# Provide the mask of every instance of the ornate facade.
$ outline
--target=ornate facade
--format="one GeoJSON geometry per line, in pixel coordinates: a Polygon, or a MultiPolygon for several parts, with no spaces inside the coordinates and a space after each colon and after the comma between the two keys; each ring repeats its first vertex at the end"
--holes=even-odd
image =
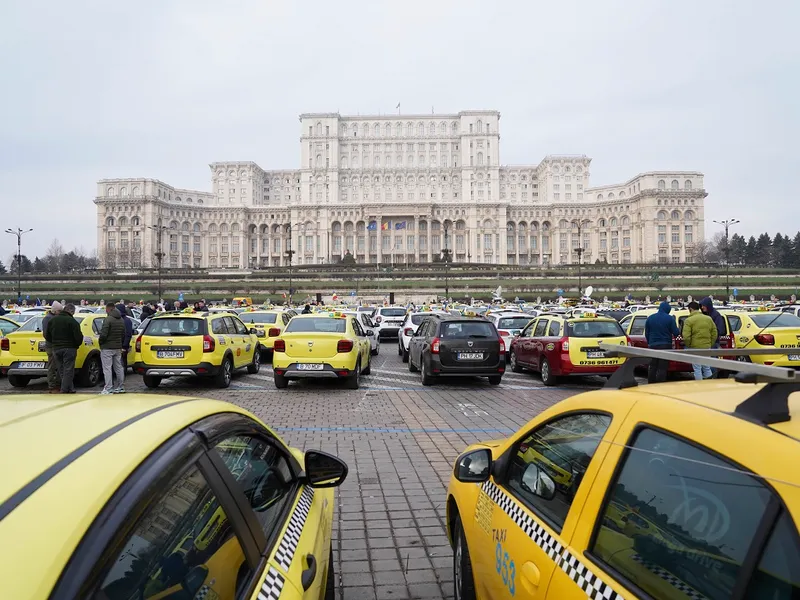
{"type": "Polygon", "coordinates": [[[704,174],[692,171],[662,171],[638,174],[622,184],[591,187],[591,159],[584,155],[549,155],[536,165],[501,166],[498,111],[468,111],[446,115],[346,116],[328,113],[300,115],[300,169],[267,172],[251,161],[211,163],[212,192],[179,189],[153,179],[103,179],[97,185],[98,249],[106,268],[154,267],[161,252],[164,268],[247,269],[288,264],[291,249],[294,264],[336,263],[348,250],[359,263],[404,264],[436,261],[447,249],[455,262],[533,265],[560,265],[578,262],[578,249],[582,246],[584,263],[692,262],[694,244],[703,239],[704,174]]]}

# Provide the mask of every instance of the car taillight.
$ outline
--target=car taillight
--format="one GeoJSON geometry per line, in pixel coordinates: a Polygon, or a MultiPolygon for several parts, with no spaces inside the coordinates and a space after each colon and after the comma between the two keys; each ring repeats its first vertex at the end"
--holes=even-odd
{"type": "Polygon", "coordinates": [[[413,336],[414,332],[413,328],[408,327],[404,329],[403,335],[407,337],[409,337],[413,336]]]}
{"type": "Polygon", "coordinates": [[[510,336],[510,332],[506,330],[501,330],[499,331],[500,335],[505,337],[510,336]]]}
{"type": "Polygon", "coordinates": [[[440,340],[438,337],[433,339],[431,342],[431,353],[436,354],[438,354],[440,350],[440,340]]]}
{"type": "Polygon", "coordinates": [[[569,343],[568,338],[563,338],[560,343],[561,343],[561,347],[563,351],[569,351],[569,347],[570,347],[569,343]]]}
{"type": "Polygon", "coordinates": [[[285,352],[286,347],[285,344],[285,340],[281,339],[277,339],[274,343],[273,350],[275,352],[285,352]]]}
{"type": "Polygon", "coordinates": [[[275,337],[279,336],[281,332],[280,328],[274,327],[269,329],[269,337],[275,337]]]}
{"type": "Polygon", "coordinates": [[[8,338],[3,338],[1,339],[0,340],[0,350],[7,351],[11,350],[10,349],[10,342],[8,338]]]}
{"type": "Polygon", "coordinates": [[[203,335],[203,352],[205,353],[209,352],[213,352],[215,348],[215,339],[208,335],[203,335]]]}
{"type": "Polygon", "coordinates": [[[499,340],[499,352],[501,355],[505,353],[506,349],[505,341],[501,337],[499,340]]]}
{"type": "Polygon", "coordinates": [[[141,335],[137,337],[135,344],[135,351],[137,352],[141,352],[142,335],[141,335]]]}
{"type": "Polygon", "coordinates": [[[346,353],[351,352],[354,346],[353,341],[348,339],[340,339],[337,344],[337,353],[346,353]]]}
{"type": "Polygon", "coordinates": [[[755,339],[759,344],[764,345],[775,345],[775,340],[774,335],[770,334],[759,334],[755,335],[755,339]]]}
{"type": "Polygon", "coordinates": [[[635,346],[630,338],[631,337],[626,336],[627,346],[631,347],[635,346]]]}

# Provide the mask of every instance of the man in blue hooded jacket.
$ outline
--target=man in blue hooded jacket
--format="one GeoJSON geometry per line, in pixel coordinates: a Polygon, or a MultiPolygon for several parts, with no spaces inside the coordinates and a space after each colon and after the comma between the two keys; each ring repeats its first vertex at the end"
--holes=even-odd
{"type": "Polygon", "coordinates": [[[717,338],[712,348],[719,348],[719,337],[722,336],[727,335],[727,329],[724,316],[716,310],[710,297],[705,297],[700,301],[701,311],[708,316],[712,318],[717,329],[717,338]]]}
{"type": "MultiPolygon", "coordinates": [[[[648,317],[645,323],[645,335],[649,349],[673,349],[673,338],[680,335],[675,319],[670,313],[671,305],[665,301],[660,304],[658,311],[648,317]]],[[[658,359],[652,359],[649,367],[648,378],[648,383],[656,383],[666,381],[668,373],[669,361],[658,359]]]]}

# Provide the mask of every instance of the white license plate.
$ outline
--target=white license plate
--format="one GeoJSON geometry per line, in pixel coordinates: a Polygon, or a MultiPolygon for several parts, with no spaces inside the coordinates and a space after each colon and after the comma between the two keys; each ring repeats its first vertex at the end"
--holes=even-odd
{"type": "Polygon", "coordinates": [[[483,353],[457,353],[457,360],[483,360],[484,356],[483,353]]]}
{"type": "Polygon", "coordinates": [[[790,354],[789,356],[788,354],[788,359],[791,361],[800,361],[800,354],[796,355],[790,354]]]}
{"type": "Polygon", "coordinates": [[[160,359],[180,359],[184,358],[184,351],[157,351],[156,356],[160,359]]]}
{"type": "Polygon", "coordinates": [[[47,368],[47,363],[43,362],[19,362],[17,368],[22,369],[43,369],[47,368]]]}
{"type": "Polygon", "coordinates": [[[297,370],[312,371],[316,371],[323,370],[324,366],[323,364],[313,364],[301,363],[297,365],[297,370]]]}
{"type": "Polygon", "coordinates": [[[593,352],[587,352],[587,358],[591,359],[596,358],[605,358],[605,352],[601,351],[597,351],[593,352]]]}

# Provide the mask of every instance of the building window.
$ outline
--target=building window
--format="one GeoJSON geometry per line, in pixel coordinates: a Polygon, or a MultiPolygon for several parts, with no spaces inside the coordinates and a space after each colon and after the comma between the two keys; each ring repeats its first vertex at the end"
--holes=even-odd
{"type": "Polygon", "coordinates": [[[558,201],[559,199],[560,201],[560,194],[558,193],[554,193],[554,200],[558,201]]]}
{"type": "Polygon", "coordinates": [[[177,236],[171,234],[170,239],[170,251],[173,252],[177,252],[178,248],[177,236]]]}
{"type": "Polygon", "coordinates": [[[658,243],[661,244],[665,244],[667,243],[666,234],[666,226],[662,225],[658,225],[658,243]]]}
{"type": "Polygon", "coordinates": [[[229,244],[225,242],[224,241],[221,245],[221,251],[223,255],[227,255],[229,251],[229,244]]]}
{"type": "Polygon", "coordinates": [[[677,245],[680,244],[680,226],[674,224],[671,229],[671,240],[673,245],[677,245]]]}
{"type": "Polygon", "coordinates": [[[613,249],[617,249],[619,244],[618,243],[618,234],[617,230],[612,232],[611,243],[611,248],[613,249]]]}
{"type": "Polygon", "coordinates": [[[559,249],[563,252],[567,250],[567,234],[565,233],[560,233],[559,244],[559,249]]]}
{"type": "Polygon", "coordinates": [[[629,248],[631,244],[630,231],[628,230],[623,230],[623,247],[628,248],[629,248]]]}
{"type": "Polygon", "coordinates": [[[684,189],[688,191],[688,190],[692,190],[692,182],[689,180],[685,180],[684,185],[684,189]]]}
{"type": "Polygon", "coordinates": [[[664,190],[666,189],[666,185],[664,180],[659,180],[657,186],[658,186],[658,190],[664,190]]]}
{"type": "Polygon", "coordinates": [[[600,250],[602,251],[606,251],[607,249],[607,233],[605,232],[601,232],[600,235],[600,250]]]}
{"type": "Polygon", "coordinates": [[[671,185],[671,189],[674,190],[678,190],[679,188],[679,184],[678,180],[672,180],[671,185]]]}
{"type": "Polygon", "coordinates": [[[684,243],[689,244],[693,243],[693,236],[692,225],[685,225],[684,228],[684,243]]]}
{"type": "Polygon", "coordinates": [[[182,252],[186,254],[190,253],[189,252],[189,238],[185,235],[182,239],[182,252]]]}
{"type": "Polygon", "coordinates": [[[492,235],[490,234],[484,234],[484,249],[487,250],[491,250],[492,248],[492,235]]]}

